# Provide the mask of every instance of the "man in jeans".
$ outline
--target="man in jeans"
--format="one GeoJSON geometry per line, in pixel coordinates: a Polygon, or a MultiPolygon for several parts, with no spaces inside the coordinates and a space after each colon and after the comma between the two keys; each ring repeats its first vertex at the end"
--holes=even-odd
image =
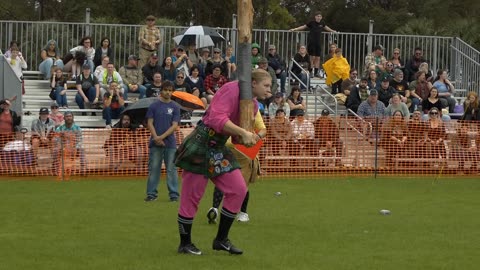
{"type": "MultiPolygon", "coordinates": [[[[99,83],[97,78],[91,74],[90,66],[86,63],[83,67],[82,74],[76,78],[76,83],[77,93],[75,97],[75,101],[80,109],[85,109],[85,104],[88,103],[92,104],[98,102],[100,94],[100,88],[99,83]]],[[[86,113],[81,113],[84,114],[86,113]]]]}
{"type": "Polygon", "coordinates": [[[144,200],[148,202],[156,200],[158,196],[157,189],[161,173],[162,161],[165,160],[165,165],[167,173],[167,185],[171,202],[178,201],[179,194],[178,191],[178,180],[177,171],[174,162],[176,147],[176,141],[174,132],[177,128],[180,121],[180,108],[177,103],[173,102],[171,98],[174,88],[173,83],[169,81],[165,81],[162,85],[162,89],[160,93],[159,100],[150,105],[146,115],[147,121],[147,126],[151,134],[149,146],[150,149],[148,166],[149,172],[147,183],[147,196],[144,200]]]}

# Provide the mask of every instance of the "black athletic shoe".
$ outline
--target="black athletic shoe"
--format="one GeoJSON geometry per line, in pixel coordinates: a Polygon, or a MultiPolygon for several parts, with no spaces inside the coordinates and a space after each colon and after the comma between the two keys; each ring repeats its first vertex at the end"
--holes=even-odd
{"type": "Polygon", "coordinates": [[[180,245],[178,249],[178,253],[185,254],[200,255],[203,253],[192,243],[185,245],[180,245]]]}
{"type": "Polygon", "coordinates": [[[207,215],[209,225],[210,224],[215,224],[217,223],[216,220],[218,216],[218,209],[213,207],[211,207],[208,212],[207,215]]]}
{"type": "Polygon", "coordinates": [[[227,251],[231,254],[239,255],[244,253],[243,252],[243,251],[232,244],[229,239],[226,239],[222,241],[215,239],[214,239],[212,247],[215,250],[222,250],[227,251]]]}
{"type": "Polygon", "coordinates": [[[157,200],[157,197],[152,196],[148,196],[143,200],[146,202],[151,202],[157,200]]]}

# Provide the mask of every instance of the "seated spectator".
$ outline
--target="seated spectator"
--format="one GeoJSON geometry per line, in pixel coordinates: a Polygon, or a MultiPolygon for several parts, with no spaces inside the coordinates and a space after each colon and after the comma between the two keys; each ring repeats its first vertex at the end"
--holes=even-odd
{"type": "Polygon", "coordinates": [[[292,64],[292,68],[291,69],[294,74],[300,79],[303,84],[300,84],[300,87],[302,90],[307,88],[308,84],[309,72],[311,68],[310,56],[308,55],[307,50],[305,45],[301,45],[298,52],[296,53],[294,57],[294,61],[298,63],[298,65],[294,64],[292,64]]]}
{"type": "Polygon", "coordinates": [[[411,95],[409,88],[408,81],[404,80],[404,76],[402,71],[398,69],[397,68],[394,72],[394,78],[390,81],[390,85],[396,90],[398,94],[400,94],[402,98],[402,102],[406,103],[409,108],[411,112],[417,108],[420,103],[419,99],[411,95]]]}
{"type": "Polygon", "coordinates": [[[278,109],[275,113],[273,118],[270,121],[270,126],[271,130],[267,133],[268,139],[266,140],[267,144],[271,146],[274,155],[289,155],[294,153],[289,151],[293,149],[293,141],[292,132],[293,132],[291,124],[283,109],[278,109]]]}
{"type": "Polygon", "coordinates": [[[128,64],[120,68],[119,73],[124,82],[125,91],[124,95],[124,99],[128,99],[128,92],[139,93],[139,99],[145,98],[146,92],[146,87],[143,85],[144,79],[142,70],[138,66],[138,58],[134,55],[130,55],[128,59],[128,64]]]}
{"type": "Polygon", "coordinates": [[[56,128],[61,125],[64,124],[64,115],[59,111],[59,107],[57,103],[55,102],[53,102],[50,107],[51,108],[51,112],[49,116],[50,119],[54,122],[55,128],[56,128]]]}
{"type": "Polygon", "coordinates": [[[100,44],[95,51],[93,62],[95,68],[101,65],[102,65],[102,61],[103,57],[107,56],[109,59],[113,60],[114,58],[114,51],[112,47],[111,46],[110,39],[107,37],[103,37],[101,40],[100,44]]]}
{"type": "Polygon", "coordinates": [[[228,64],[222,56],[221,54],[221,50],[218,48],[214,48],[213,51],[213,57],[210,58],[207,62],[205,69],[205,76],[212,74],[214,65],[215,66],[220,66],[221,68],[221,75],[227,78],[228,76],[228,67],[227,69],[228,64]]]}
{"type": "Polygon", "coordinates": [[[356,86],[360,81],[356,78],[358,77],[358,73],[357,69],[353,68],[351,68],[349,74],[349,78],[346,79],[342,81],[341,88],[341,94],[342,92],[345,96],[349,96],[351,91],[352,87],[356,86]]]}
{"type": "Polygon", "coordinates": [[[438,95],[441,100],[444,107],[448,107],[449,111],[449,113],[453,113],[455,108],[456,102],[453,96],[455,89],[453,85],[448,78],[448,74],[446,70],[441,69],[437,71],[437,76],[432,86],[438,88],[438,95]]]}
{"type": "Polygon", "coordinates": [[[184,46],[180,45],[177,48],[175,57],[172,58],[173,64],[177,71],[183,71],[188,77],[189,70],[193,65],[193,63],[189,58],[185,51],[185,50],[184,46]]]}
{"type": "Polygon", "coordinates": [[[214,95],[218,89],[224,85],[227,81],[227,79],[222,75],[221,74],[221,67],[220,65],[217,65],[213,66],[213,73],[207,76],[205,80],[204,85],[206,93],[206,98],[208,102],[209,103],[210,103],[214,95]]]}
{"type": "Polygon", "coordinates": [[[3,146],[3,142],[0,154],[0,167],[21,167],[30,166],[36,163],[35,157],[31,146],[29,142],[25,141],[25,135],[27,132],[27,128],[23,128],[19,131],[13,133],[12,137],[13,139],[9,141],[3,146]]]}
{"type": "Polygon", "coordinates": [[[195,65],[191,68],[190,72],[190,76],[186,77],[186,82],[190,87],[192,91],[192,94],[200,98],[204,104],[205,108],[207,107],[207,101],[205,97],[205,92],[204,81],[202,77],[200,77],[200,70],[199,66],[195,65]]]}
{"type": "Polygon", "coordinates": [[[199,65],[198,63],[200,73],[200,77],[202,77],[202,79],[205,79],[206,75],[205,74],[205,69],[207,64],[210,59],[210,50],[207,48],[203,48],[199,59],[199,65]]]}
{"type": "Polygon", "coordinates": [[[115,82],[120,88],[121,93],[125,96],[127,91],[125,86],[123,82],[123,79],[119,73],[119,72],[115,71],[115,67],[113,63],[111,61],[108,65],[107,63],[107,68],[101,75],[101,80],[99,81],[101,94],[103,97],[103,94],[107,92],[109,88],[111,83],[115,82]]]}
{"type": "Polygon", "coordinates": [[[125,106],[125,101],[121,92],[119,86],[116,82],[112,82],[109,87],[108,91],[104,94],[103,99],[103,119],[105,119],[107,127],[111,127],[112,119],[119,119],[120,115],[123,111],[125,109],[124,104],[125,106]]]}
{"type": "Polygon", "coordinates": [[[462,115],[461,120],[474,121],[480,121],[480,106],[478,96],[479,95],[475,92],[472,91],[468,93],[463,105],[464,110],[464,114],[462,115]]]}
{"type": "Polygon", "coordinates": [[[258,63],[261,58],[263,57],[261,53],[260,52],[261,47],[260,47],[258,43],[252,43],[252,47],[251,51],[252,55],[251,59],[252,63],[252,68],[257,68],[259,63],[258,63]]]}
{"type": "Polygon", "coordinates": [[[91,70],[89,65],[84,65],[83,68],[82,74],[77,78],[76,83],[77,93],[75,97],[75,101],[80,109],[85,109],[85,104],[88,103],[92,104],[98,102],[100,94],[100,88],[99,83],[96,77],[91,74],[91,70]]]}
{"type": "Polygon", "coordinates": [[[56,67],[58,68],[55,68],[55,72],[52,76],[51,79],[51,87],[53,92],[54,90],[54,96],[57,103],[58,104],[63,108],[68,108],[67,95],[67,81],[65,77],[64,78],[62,70],[60,67],[56,67]]]}
{"type": "Polygon", "coordinates": [[[405,69],[405,77],[408,82],[414,81],[414,77],[415,73],[419,71],[420,64],[421,64],[428,61],[423,57],[423,50],[418,47],[414,49],[414,53],[412,57],[406,62],[405,69]]]}
{"type": "Polygon", "coordinates": [[[285,93],[285,88],[287,75],[286,70],[286,64],[285,62],[277,52],[276,47],[275,45],[270,45],[268,49],[267,60],[268,60],[268,64],[274,71],[276,76],[275,77],[276,79],[280,79],[280,88],[282,93],[285,93]]]}
{"type": "Polygon", "coordinates": [[[50,147],[51,145],[54,129],[55,131],[55,125],[54,121],[49,118],[49,111],[47,107],[42,107],[39,112],[39,118],[32,121],[31,128],[31,142],[35,157],[37,156],[39,147],[50,147]]]}
{"type": "MultiPolygon", "coordinates": [[[[386,153],[386,167],[392,167],[395,163],[394,159],[398,156],[402,156],[408,152],[407,143],[408,129],[402,111],[396,110],[383,126],[382,130],[381,144],[384,149],[386,153]]],[[[400,102],[397,93],[396,99],[400,102]]]]}
{"type": "Polygon", "coordinates": [[[273,102],[271,102],[268,108],[268,114],[270,117],[272,119],[276,117],[276,112],[281,109],[286,117],[289,118],[290,116],[290,107],[286,101],[284,96],[282,92],[277,92],[274,98],[273,102]]]}
{"type": "Polygon", "coordinates": [[[224,58],[227,64],[227,79],[232,79],[236,77],[236,72],[237,68],[236,63],[236,58],[234,54],[233,56],[233,46],[229,45],[228,45],[226,51],[225,56],[224,58]]]}
{"type": "Polygon", "coordinates": [[[356,113],[357,113],[359,105],[364,101],[366,101],[369,95],[369,92],[367,78],[362,78],[359,84],[351,88],[350,95],[348,95],[348,97],[346,101],[346,107],[356,113]]]}
{"type": "Polygon", "coordinates": [[[291,92],[287,99],[287,102],[289,106],[290,110],[290,119],[293,120],[297,115],[298,114],[303,113],[304,115],[306,108],[306,103],[302,96],[301,95],[300,88],[297,86],[293,86],[291,90],[291,92]]]}
{"type": "Polygon", "coordinates": [[[178,71],[177,74],[176,79],[174,82],[174,87],[175,91],[187,92],[188,93],[192,94],[192,89],[191,89],[189,84],[185,82],[185,78],[186,76],[184,72],[182,71],[178,71]]]}
{"type": "Polygon", "coordinates": [[[479,146],[472,143],[472,138],[470,135],[470,126],[472,125],[467,122],[462,122],[456,132],[453,142],[451,151],[451,155],[452,159],[458,161],[458,169],[457,174],[463,174],[469,172],[476,173],[478,169],[477,169],[480,158],[480,155],[477,149],[479,146]],[[465,165],[466,161],[470,163],[470,169],[471,170],[467,171],[465,165]]]}
{"type": "Polygon", "coordinates": [[[397,69],[403,69],[404,67],[404,62],[401,58],[400,48],[395,48],[393,51],[392,57],[390,59],[387,63],[387,67],[388,66],[388,62],[392,64],[392,70],[397,69]]]}
{"type": "Polygon", "coordinates": [[[144,163],[145,163],[148,151],[147,149],[149,136],[145,136],[148,134],[144,129],[137,129],[136,125],[132,124],[131,117],[127,114],[123,114],[117,124],[114,125],[111,131],[110,137],[105,142],[104,147],[106,155],[109,159],[109,167],[114,171],[118,170],[124,161],[129,161],[135,163],[138,168],[142,168],[144,163]]]}
{"type": "Polygon", "coordinates": [[[174,66],[171,57],[166,57],[163,62],[162,67],[164,69],[163,73],[163,77],[162,75],[164,81],[169,81],[174,82],[176,78],[177,70],[174,66]]]}
{"type": "Polygon", "coordinates": [[[378,75],[376,71],[370,71],[367,80],[367,84],[370,90],[371,89],[377,89],[380,85],[380,81],[378,77],[378,75]]]}
{"type": "Polygon", "coordinates": [[[431,83],[433,82],[433,78],[434,79],[432,70],[429,69],[429,66],[427,62],[424,62],[420,64],[419,68],[419,72],[421,71],[425,73],[426,75],[426,81],[430,82],[431,83]]]}
{"type": "Polygon", "coordinates": [[[430,110],[429,114],[429,118],[427,122],[427,127],[426,131],[427,135],[426,139],[427,145],[427,153],[429,158],[446,158],[446,151],[444,141],[447,137],[446,133],[446,129],[444,123],[440,120],[439,113],[440,115],[439,109],[434,107],[430,110]]]}
{"type": "Polygon", "coordinates": [[[200,56],[196,48],[196,46],[195,42],[190,44],[189,44],[186,49],[186,54],[193,65],[198,65],[199,63],[200,56]]]}
{"type": "Polygon", "coordinates": [[[389,78],[387,79],[392,80],[394,75],[394,69],[395,71],[394,64],[392,62],[388,61],[385,64],[385,70],[381,73],[379,75],[380,80],[384,79],[385,78],[389,78]]]}
{"type": "Polygon", "coordinates": [[[108,63],[110,63],[110,58],[107,56],[103,56],[101,61],[101,65],[100,65],[96,67],[94,72],[94,76],[100,81],[102,80],[102,77],[101,77],[103,73],[107,68],[108,63]]]}
{"type": "Polygon", "coordinates": [[[390,85],[390,80],[387,78],[383,78],[383,79],[381,82],[380,87],[376,88],[376,89],[378,93],[378,99],[382,102],[383,102],[386,107],[388,107],[390,103],[391,99],[394,94],[397,94],[396,90],[392,87],[390,85]]]}
{"type": "MultiPolygon", "coordinates": [[[[409,148],[409,156],[413,158],[422,158],[426,156],[427,147],[426,144],[426,123],[421,121],[422,112],[418,109],[413,112],[411,120],[407,122],[408,132],[408,139],[409,143],[407,144],[409,148]]],[[[418,165],[417,163],[413,165],[418,165]]]]}
{"type": "MultiPolygon", "coordinates": [[[[165,72],[166,68],[165,66],[165,62],[164,60],[163,66],[158,63],[158,57],[157,53],[153,53],[149,58],[149,60],[147,64],[146,64],[142,67],[143,79],[143,84],[145,87],[149,87],[147,86],[152,83],[153,79],[153,75],[158,72],[162,73],[162,77],[164,80],[168,80],[172,81],[175,79],[174,76],[165,76],[165,72]]],[[[173,68],[172,61],[170,57],[165,58],[170,60],[169,61],[169,67],[171,66],[172,71],[176,70],[173,68]]]]}
{"type": "Polygon", "coordinates": [[[422,102],[422,109],[424,113],[423,119],[427,121],[429,116],[428,114],[431,110],[431,109],[435,108],[438,110],[441,117],[443,121],[449,121],[451,116],[442,114],[442,110],[444,107],[443,103],[441,101],[438,96],[438,90],[435,86],[430,90],[430,94],[429,97],[422,102]]]}
{"type": "Polygon", "coordinates": [[[378,101],[378,94],[377,90],[373,89],[371,90],[370,90],[368,98],[359,105],[357,114],[361,117],[363,118],[376,117],[381,117],[385,116],[385,106],[382,102],[378,101]]]}
{"type": "Polygon", "coordinates": [[[394,116],[395,111],[400,111],[402,114],[402,118],[405,119],[409,119],[410,117],[410,113],[406,104],[402,102],[401,103],[401,98],[399,94],[396,93],[392,95],[391,102],[385,110],[385,116],[389,117],[394,116]]]}
{"type": "Polygon", "coordinates": [[[21,57],[18,47],[14,46],[10,48],[11,53],[10,57],[6,58],[6,62],[10,65],[12,69],[22,84],[22,96],[25,92],[23,76],[23,72],[22,69],[26,69],[27,68],[27,64],[23,57],[22,55],[21,57]]]}
{"type": "Polygon", "coordinates": [[[156,72],[153,76],[153,82],[147,86],[146,91],[146,97],[156,97],[160,96],[160,93],[162,89],[162,85],[163,83],[162,79],[162,75],[160,72],[156,72]]]}
{"type": "Polygon", "coordinates": [[[85,66],[85,64],[89,66],[91,71],[94,71],[94,67],[93,60],[95,54],[95,50],[92,46],[92,39],[88,36],[82,38],[78,46],[71,49],[67,55],[63,58],[64,66],[64,71],[68,72],[72,71],[72,80],[76,80],[77,77],[80,73],[80,67],[85,66]]]}
{"type": "Polygon", "coordinates": [[[276,94],[278,90],[278,83],[276,77],[275,71],[269,66],[268,65],[268,60],[264,57],[262,57],[258,62],[258,69],[262,69],[268,72],[272,78],[271,83],[271,92],[267,94],[267,96],[264,101],[263,99],[262,101],[267,107],[272,100],[272,96],[276,94]]]}
{"type": "MultiPolygon", "coordinates": [[[[340,138],[339,128],[331,117],[329,116],[330,112],[326,109],[321,111],[321,116],[314,122],[315,134],[315,138],[317,142],[319,148],[325,150],[322,156],[343,157],[343,143],[340,138]]],[[[341,160],[335,159],[335,166],[341,166],[341,160]]]]}
{"type": "Polygon", "coordinates": [[[14,132],[20,130],[21,124],[21,117],[18,116],[16,112],[10,109],[11,105],[11,101],[8,99],[0,100],[0,148],[4,146],[6,142],[10,141],[14,139],[14,132]]]}
{"type": "Polygon", "coordinates": [[[39,66],[39,71],[44,75],[44,79],[47,80],[51,78],[52,68],[55,67],[62,69],[63,69],[64,65],[62,60],[61,59],[60,54],[60,50],[56,47],[57,44],[55,40],[49,40],[46,45],[41,51],[41,55],[42,61],[39,66]]]}
{"type": "Polygon", "coordinates": [[[365,72],[369,71],[370,68],[374,70],[379,74],[383,72],[384,66],[385,61],[386,63],[386,59],[383,55],[384,48],[380,45],[376,45],[378,46],[375,46],[373,52],[369,54],[365,57],[365,68],[366,68],[365,72]]]}
{"type": "Polygon", "coordinates": [[[316,151],[314,143],[315,135],[315,129],[313,124],[309,120],[305,119],[305,113],[302,111],[297,113],[295,119],[291,121],[293,138],[294,142],[297,146],[296,153],[298,155],[306,154],[311,155],[315,155],[316,151]]]}
{"type": "Polygon", "coordinates": [[[335,56],[323,64],[323,67],[327,75],[326,84],[332,87],[331,94],[335,95],[341,91],[341,87],[343,80],[349,78],[350,72],[350,66],[348,62],[342,55],[342,50],[339,48],[335,49],[335,56]]]}
{"type": "Polygon", "coordinates": [[[415,74],[415,80],[411,82],[409,86],[410,94],[418,99],[421,103],[430,96],[430,89],[433,87],[431,83],[426,80],[426,75],[424,71],[420,71],[415,74]]]}

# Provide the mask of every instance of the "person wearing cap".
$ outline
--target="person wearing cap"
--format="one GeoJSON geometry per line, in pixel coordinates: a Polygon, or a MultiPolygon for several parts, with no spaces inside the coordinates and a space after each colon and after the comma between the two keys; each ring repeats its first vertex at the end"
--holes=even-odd
{"type": "Polygon", "coordinates": [[[385,116],[385,112],[386,108],[383,102],[378,101],[378,94],[377,90],[373,89],[369,91],[369,93],[368,98],[359,105],[357,113],[360,117],[364,118],[373,117],[381,117],[385,116]]]}
{"type": "Polygon", "coordinates": [[[394,88],[390,86],[390,82],[389,78],[385,77],[381,80],[380,86],[377,88],[376,89],[378,93],[378,99],[382,102],[383,102],[386,107],[389,106],[392,96],[398,92],[394,88]]]}
{"type": "Polygon", "coordinates": [[[419,100],[415,98],[412,99],[409,88],[408,83],[404,78],[404,74],[402,70],[398,69],[395,69],[393,75],[394,76],[392,80],[390,80],[390,86],[391,86],[395,89],[397,93],[401,95],[402,102],[406,103],[409,108],[413,111],[419,104],[419,100]]]}
{"type": "Polygon", "coordinates": [[[146,25],[142,26],[139,31],[139,37],[138,39],[140,44],[139,55],[139,61],[138,66],[143,67],[147,62],[151,55],[158,50],[159,45],[162,42],[161,37],[161,33],[159,28],[155,26],[156,18],[152,15],[146,16],[146,25]]]}
{"type": "Polygon", "coordinates": [[[252,68],[258,68],[258,65],[260,60],[263,56],[260,52],[261,47],[260,47],[258,43],[252,43],[252,47],[251,51],[252,57],[251,59],[252,63],[252,68]]]}
{"type": "Polygon", "coordinates": [[[215,94],[222,86],[228,82],[228,80],[221,74],[222,70],[221,66],[217,64],[216,64],[212,66],[212,74],[208,75],[205,80],[204,83],[207,102],[210,103],[212,99],[215,94]]]}
{"type": "MultiPolygon", "coordinates": [[[[165,75],[165,66],[161,65],[158,60],[159,60],[157,53],[153,53],[150,57],[148,63],[146,64],[142,67],[143,79],[143,84],[146,88],[147,87],[152,84],[153,80],[153,75],[156,73],[161,73],[164,80],[167,80],[167,77],[165,75]]],[[[163,63],[165,64],[165,61],[167,61],[167,59],[170,59],[170,64],[172,64],[172,68],[175,72],[171,59],[171,57],[166,57],[163,63]]],[[[172,80],[175,78],[173,77],[172,78],[168,78],[172,80]]]]}
{"type": "Polygon", "coordinates": [[[445,124],[440,118],[441,114],[441,110],[433,106],[428,113],[428,119],[426,122],[427,127],[426,130],[426,140],[428,152],[428,157],[436,159],[440,156],[443,158],[447,158],[446,153],[444,142],[448,137],[445,124]]]}
{"type": "Polygon", "coordinates": [[[419,71],[419,68],[422,63],[427,62],[428,64],[428,62],[424,57],[422,48],[418,47],[416,47],[413,54],[410,59],[406,62],[404,70],[405,72],[405,77],[408,82],[410,82],[414,80],[415,73],[419,71]]]}
{"type": "Polygon", "coordinates": [[[311,56],[312,76],[319,76],[320,68],[320,58],[323,54],[321,46],[322,38],[322,34],[324,31],[331,32],[336,32],[336,31],[327,26],[325,21],[320,11],[316,11],[312,14],[314,15],[314,19],[307,23],[301,26],[294,28],[290,29],[290,31],[300,31],[304,30],[309,29],[309,32],[307,45],[308,53],[311,56]]]}
{"type": "Polygon", "coordinates": [[[38,152],[39,147],[46,147],[50,146],[51,141],[53,134],[54,129],[55,131],[55,125],[54,121],[49,118],[49,111],[47,107],[41,107],[39,113],[39,118],[32,121],[31,128],[31,140],[32,148],[36,157],[38,152]]]}
{"type": "Polygon", "coordinates": [[[14,136],[13,132],[19,130],[21,126],[21,117],[18,116],[16,112],[10,109],[11,105],[11,101],[8,99],[0,100],[0,149],[8,141],[13,140],[14,136]]]}
{"type": "Polygon", "coordinates": [[[373,69],[374,70],[379,74],[384,70],[384,65],[387,61],[384,55],[383,56],[384,49],[382,45],[376,45],[374,48],[372,53],[368,54],[365,58],[365,72],[369,72],[368,71],[373,69]]]}
{"type": "Polygon", "coordinates": [[[107,37],[103,37],[101,40],[100,44],[95,51],[93,61],[95,69],[99,66],[102,65],[102,60],[104,56],[108,56],[109,58],[113,60],[114,58],[114,51],[111,45],[110,39],[107,37]]]}
{"type": "Polygon", "coordinates": [[[59,110],[59,105],[55,102],[53,102],[50,107],[51,111],[49,118],[54,122],[55,126],[55,128],[63,124],[64,122],[64,115],[59,110]]]}
{"type": "Polygon", "coordinates": [[[75,97],[75,101],[80,109],[85,109],[85,104],[88,103],[92,104],[98,102],[100,94],[100,86],[98,81],[96,77],[91,74],[91,67],[86,63],[83,67],[82,74],[76,78],[76,83],[77,93],[75,97]]]}
{"type": "Polygon", "coordinates": [[[297,113],[295,118],[291,122],[293,138],[294,142],[297,146],[297,149],[293,149],[296,155],[308,154],[309,155],[314,155],[316,151],[314,143],[315,137],[315,129],[313,123],[306,119],[305,118],[305,112],[302,110],[297,113]]]}
{"type": "MultiPolygon", "coordinates": [[[[279,87],[278,86],[277,78],[275,72],[272,67],[268,65],[268,59],[264,57],[261,57],[258,61],[258,69],[262,69],[268,72],[272,77],[272,82],[271,91],[272,95],[275,95],[277,92],[279,87]]],[[[268,96],[265,102],[267,106],[271,101],[271,97],[273,96],[268,96]]]]}
{"type": "MultiPolygon", "coordinates": [[[[328,156],[343,157],[343,143],[340,137],[339,129],[337,125],[334,120],[329,116],[331,112],[327,109],[323,109],[320,116],[314,123],[315,133],[315,137],[316,143],[318,148],[326,150],[321,156],[328,156]]],[[[341,159],[335,159],[335,166],[341,166],[341,159]]]]}
{"type": "Polygon", "coordinates": [[[221,51],[219,48],[214,48],[213,51],[213,55],[207,62],[207,64],[205,68],[205,76],[212,74],[214,65],[220,65],[221,67],[221,73],[224,77],[228,77],[228,72],[227,68],[228,64],[222,56],[221,51]]]}
{"type": "Polygon", "coordinates": [[[273,101],[269,104],[268,109],[268,114],[272,120],[273,119],[277,116],[276,115],[277,110],[281,109],[284,113],[287,118],[291,117],[290,116],[290,106],[289,106],[283,93],[281,92],[277,92],[274,96],[274,97],[273,101]]]}
{"type": "Polygon", "coordinates": [[[115,82],[119,85],[121,93],[125,96],[127,96],[126,86],[124,84],[122,76],[116,71],[115,66],[113,62],[111,62],[107,64],[107,69],[102,72],[101,76],[101,80],[99,80],[100,88],[100,95],[103,96],[105,92],[107,92],[111,83],[115,82]]]}
{"type": "Polygon", "coordinates": [[[135,55],[131,55],[128,57],[128,61],[127,65],[120,68],[119,73],[124,83],[125,91],[124,95],[124,99],[128,99],[128,92],[136,93],[140,94],[139,98],[144,98],[146,95],[146,88],[143,84],[144,80],[144,76],[142,70],[138,65],[138,59],[135,55]]]}
{"type": "Polygon", "coordinates": [[[348,95],[346,102],[346,107],[357,113],[359,105],[368,98],[369,94],[368,89],[368,85],[367,78],[362,78],[359,84],[351,88],[350,95],[348,95]]]}
{"type": "Polygon", "coordinates": [[[178,71],[183,70],[187,75],[188,76],[189,69],[193,66],[193,63],[187,55],[185,47],[181,45],[180,44],[177,48],[175,57],[173,59],[172,57],[173,65],[178,71]]]}
{"type": "Polygon", "coordinates": [[[268,50],[267,58],[269,66],[274,70],[277,79],[280,79],[280,88],[282,93],[285,93],[285,87],[287,75],[286,70],[286,64],[285,62],[277,52],[276,47],[275,45],[269,45],[268,50]]]}
{"type": "Polygon", "coordinates": [[[95,55],[95,50],[93,47],[93,42],[90,36],[86,36],[81,39],[78,46],[71,49],[63,61],[64,63],[64,71],[68,72],[72,72],[71,80],[76,80],[76,79],[80,72],[82,67],[86,64],[90,67],[92,73],[94,69],[93,59],[95,55]]]}

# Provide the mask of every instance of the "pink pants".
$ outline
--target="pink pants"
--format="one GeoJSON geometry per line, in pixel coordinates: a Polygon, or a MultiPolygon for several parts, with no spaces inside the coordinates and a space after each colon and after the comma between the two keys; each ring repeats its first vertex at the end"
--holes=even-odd
{"type": "MultiPolygon", "coordinates": [[[[208,179],[205,175],[197,174],[184,170],[182,176],[182,188],[181,192],[179,214],[184,217],[189,218],[194,218],[198,209],[198,206],[207,186],[208,179]]],[[[246,184],[239,168],[231,172],[223,174],[212,179],[213,184],[224,193],[223,207],[233,213],[237,213],[239,212],[247,191],[246,184]]]]}

